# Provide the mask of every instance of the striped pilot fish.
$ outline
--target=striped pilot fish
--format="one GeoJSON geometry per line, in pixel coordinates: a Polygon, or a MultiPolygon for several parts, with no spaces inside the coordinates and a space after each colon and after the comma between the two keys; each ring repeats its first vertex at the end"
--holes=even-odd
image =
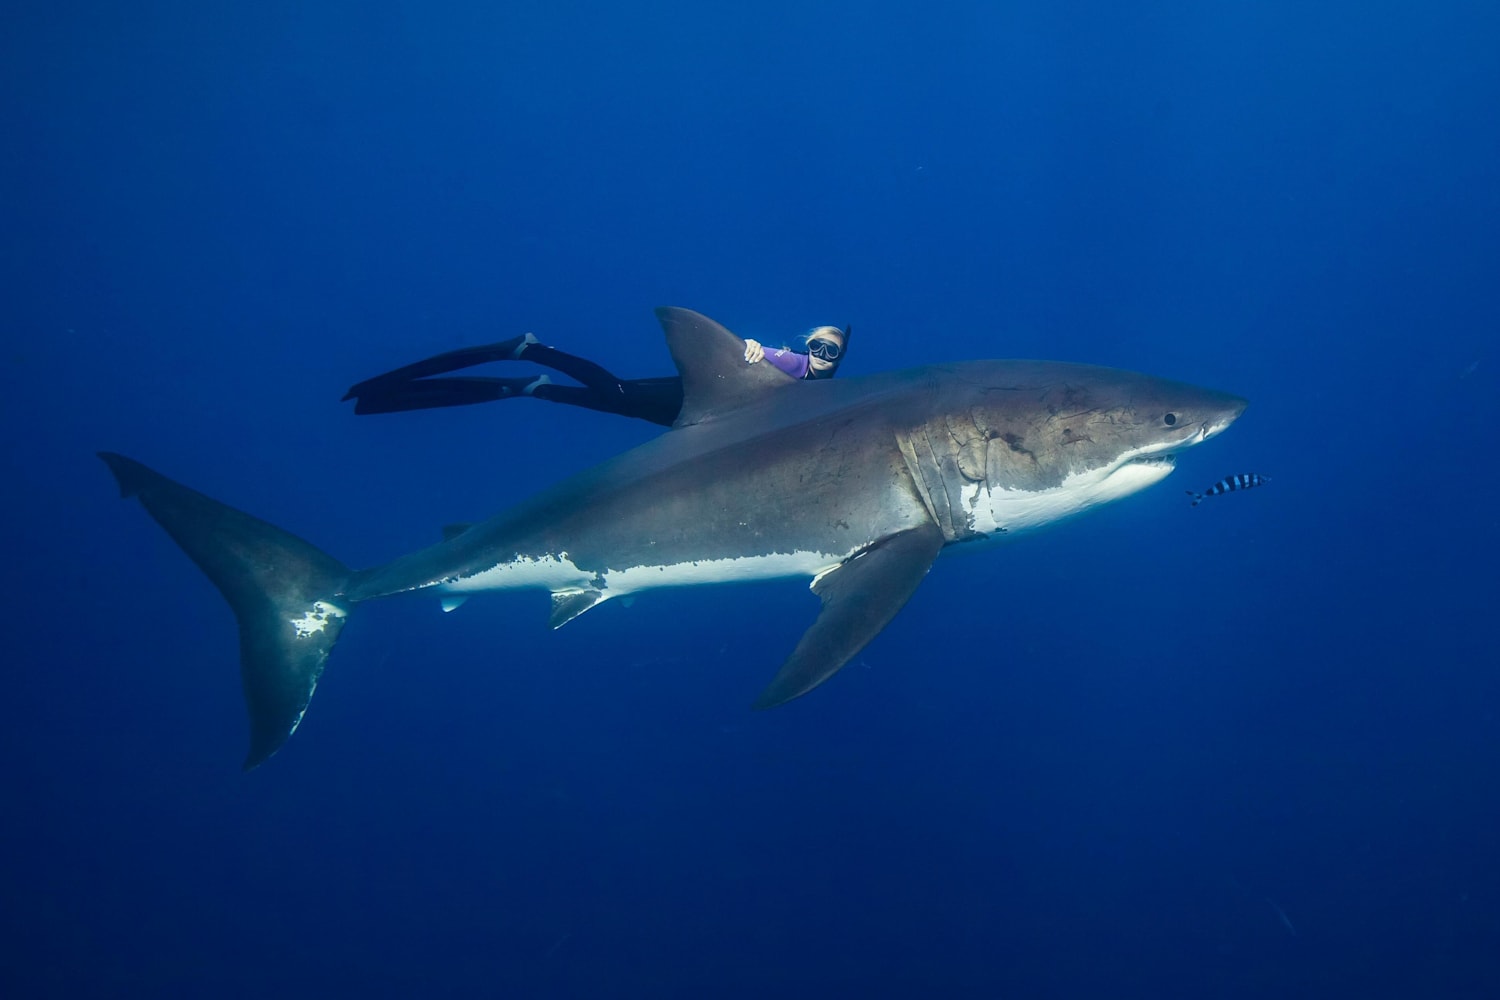
{"type": "Polygon", "coordinates": [[[1203,492],[1186,491],[1193,499],[1190,506],[1196,506],[1206,497],[1219,495],[1234,491],[1256,487],[1266,484],[1271,481],[1270,477],[1261,475],[1257,473],[1250,473],[1227,477],[1214,484],[1203,492]]]}

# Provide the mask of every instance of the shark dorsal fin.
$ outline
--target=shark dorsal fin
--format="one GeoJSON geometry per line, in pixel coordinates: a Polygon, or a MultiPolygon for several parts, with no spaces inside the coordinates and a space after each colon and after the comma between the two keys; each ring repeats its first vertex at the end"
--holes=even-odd
{"type": "Polygon", "coordinates": [[[694,311],[676,307],[661,307],[655,311],[665,333],[668,347],[683,379],[684,402],[674,427],[684,427],[738,408],[770,392],[794,383],[794,379],[767,362],[750,365],[744,361],[745,342],[720,324],[694,311]]]}

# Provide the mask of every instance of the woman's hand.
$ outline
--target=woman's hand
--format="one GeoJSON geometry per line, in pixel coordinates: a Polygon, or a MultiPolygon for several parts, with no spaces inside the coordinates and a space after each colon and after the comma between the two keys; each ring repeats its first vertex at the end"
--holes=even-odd
{"type": "Polygon", "coordinates": [[[759,362],[764,359],[765,353],[763,347],[758,341],[746,338],[746,346],[744,354],[744,359],[747,363],[752,364],[759,362]]]}

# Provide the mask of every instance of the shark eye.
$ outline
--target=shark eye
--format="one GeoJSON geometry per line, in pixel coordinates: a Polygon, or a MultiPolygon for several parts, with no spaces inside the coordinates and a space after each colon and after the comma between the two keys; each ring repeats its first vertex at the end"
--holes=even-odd
{"type": "Polygon", "coordinates": [[[1177,421],[1177,416],[1175,413],[1167,412],[1163,418],[1164,422],[1167,426],[1174,426],[1177,421]]]}

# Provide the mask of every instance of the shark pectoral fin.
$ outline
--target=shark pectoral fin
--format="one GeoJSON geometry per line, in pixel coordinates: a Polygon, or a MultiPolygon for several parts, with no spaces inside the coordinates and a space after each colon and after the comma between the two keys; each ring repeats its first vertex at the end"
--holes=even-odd
{"type": "Polygon", "coordinates": [[[770,684],[753,705],[758,709],[774,707],[803,695],[833,675],[885,627],[915,591],[945,542],[942,531],[934,522],[890,536],[816,580],[812,588],[823,600],[821,612],[770,684]]]}
{"type": "Polygon", "coordinates": [[[549,627],[555,630],[606,599],[608,595],[599,590],[588,590],[565,592],[553,592],[552,597],[551,612],[549,618],[549,627]]]}

